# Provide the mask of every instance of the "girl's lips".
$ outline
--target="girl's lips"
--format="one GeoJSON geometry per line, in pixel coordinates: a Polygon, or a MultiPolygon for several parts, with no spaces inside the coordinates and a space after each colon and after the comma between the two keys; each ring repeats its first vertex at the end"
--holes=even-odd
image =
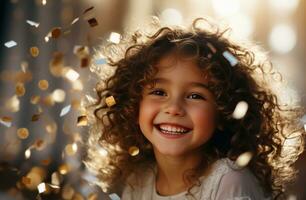
{"type": "Polygon", "coordinates": [[[157,130],[160,135],[166,138],[171,139],[175,139],[185,137],[186,135],[190,135],[188,133],[180,134],[169,134],[165,133],[160,130],[158,125],[156,125],[153,127],[157,130]]]}

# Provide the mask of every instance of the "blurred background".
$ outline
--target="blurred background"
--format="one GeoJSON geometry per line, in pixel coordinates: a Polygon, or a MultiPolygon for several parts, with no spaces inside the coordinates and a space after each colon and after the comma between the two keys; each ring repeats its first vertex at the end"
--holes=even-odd
{"type": "MultiPolygon", "coordinates": [[[[143,25],[150,16],[157,16],[163,24],[176,25],[188,25],[194,18],[202,16],[214,19],[218,24],[232,27],[232,35],[235,39],[254,41],[266,50],[275,68],[281,73],[286,81],[287,89],[280,91],[282,101],[300,103],[305,109],[306,103],[305,93],[306,57],[306,27],[305,0],[148,0],[1,0],[0,9],[0,114],[0,199],[117,199],[116,195],[107,195],[99,188],[92,184],[95,180],[94,175],[87,171],[82,162],[84,154],[83,141],[86,141],[87,121],[81,116],[87,113],[82,108],[81,99],[86,98],[85,94],[94,94],[93,88],[98,79],[89,69],[89,64],[103,65],[103,58],[93,58],[94,50],[107,41],[116,43],[116,38],[109,38],[112,31],[122,35],[127,30],[135,30],[143,25]]],[[[297,182],[290,186],[290,200],[306,199],[306,157],[304,153],[295,165],[300,171],[297,182]]],[[[300,121],[306,125],[306,115],[300,121]]]]}

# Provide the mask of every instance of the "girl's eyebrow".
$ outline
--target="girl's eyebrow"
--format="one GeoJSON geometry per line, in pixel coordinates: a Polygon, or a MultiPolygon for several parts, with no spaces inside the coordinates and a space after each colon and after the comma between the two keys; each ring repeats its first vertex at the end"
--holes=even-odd
{"type": "MultiPolygon", "coordinates": [[[[191,82],[186,83],[192,87],[198,87],[203,88],[207,90],[209,90],[211,89],[207,86],[209,85],[203,84],[205,83],[191,81],[191,82]]],[[[160,83],[170,83],[171,81],[167,79],[163,78],[154,78],[152,81],[153,84],[160,83]]]]}

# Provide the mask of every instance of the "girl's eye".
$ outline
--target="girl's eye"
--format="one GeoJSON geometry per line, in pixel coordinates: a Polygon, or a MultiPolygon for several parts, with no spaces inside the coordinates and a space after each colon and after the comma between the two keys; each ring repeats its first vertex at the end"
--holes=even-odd
{"type": "Polygon", "coordinates": [[[165,92],[161,90],[157,89],[158,90],[155,90],[149,93],[149,94],[161,96],[165,96],[165,92]]]}
{"type": "Polygon", "coordinates": [[[198,94],[194,93],[188,96],[191,97],[193,99],[201,99],[205,100],[205,98],[198,94]]]}

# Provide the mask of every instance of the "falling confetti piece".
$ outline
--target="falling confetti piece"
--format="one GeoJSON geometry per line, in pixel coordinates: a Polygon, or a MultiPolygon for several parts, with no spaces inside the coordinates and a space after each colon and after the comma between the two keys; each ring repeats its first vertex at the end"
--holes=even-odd
{"type": "Polygon", "coordinates": [[[304,129],[306,132],[306,124],[304,124],[304,129]]]}
{"type": "Polygon", "coordinates": [[[68,164],[63,164],[61,165],[60,165],[58,170],[60,174],[64,175],[68,173],[70,169],[70,168],[68,164]]]}
{"type": "Polygon", "coordinates": [[[32,56],[33,57],[37,57],[39,55],[39,51],[38,47],[34,47],[36,46],[30,48],[30,52],[32,56]]]}
{"type": "Polygon", "coordinates": [[[92,18],[88,20],[89,25],[92,27],[94,27],[98,25],[98,23],[96,19],[94,18],[92,18]]]}
{"type": "Polygon", "coordinates": [[[227,59],[231,66],[234,66],[238,64],[238,60],[229,52],[228,51],[224,51],[222,55],[227,59]]]}
{"type": "Polygon", "coordinates": [[[31,149],[29,147],[25,152],[25,158],[28,159],[30,158],[31,154],[31,149]]]}
{"type": "Polygon", "coordinates": [[[66,70],[64,74],[64,75],[68,80],[72,81],[76,81],[79,77],[80,76],[79,73],[78,73],[74,70],[70,68],[71,69],[66,70]]]}
{"type": "Polygon", "coordinates": [[[9,112],[18,112],[20,108],[20,101],[17,97],[17,95],[14,95],[14,96],[8,99],[5,104],[5,108],[9,110],[11,111],[9,112]]]}
{"type": "Polygon", "coordinates": [[[240,154],[235,163],[240,167],[244,167],[248,165],[248,164],[252,158],[252,153],[250,152],[244,152],[246,153],[242,153],[241,156],[240,154]]]}
{"type": "Polygon", "coordinates": [[[83,15],[84,14],[94,9],[94,6],[92,6],[83,11],[83,15]]]}
{"type": "Polygon", "coordinates": [[[42,0],[42,5],[46,5],[47,1],[46,0],[42,0]]]}
{"type": "Polygon", "coordinates": [[[102,65],[107,63],[105,58],[101,58],[97,60],[96,59],[94,63],[97,65],[102,65]]]}
{"type": "Polygon", "coordinates": [[[76,153],[78,148],[77,149],[77,144],[75,143],[71,144],[66,145],[65,150],[65,151],[67,154],[67,155],[71,156],[75,154],[76,153]]]}
{"type": "Polygon", "coordinates": [[[105,103],[106,103],[108,107],[110,107],[116,104],[116,102],[113,96],[110,96],[105,99],[105,103]]]}
{"type": "Polygon", "coordinates": [[[13,40],[9,41],[4,44],[7,48],[11,48],[17,45],[18,44],[14,41],[13,40]]]}
{"type": "Polygon", "coordinates": [[[73,53],[79,57],[80,59],[86,57],[88,57],[90,52],[89,53],[89,48],[86,46],[84,46],[76,45],[73,50],[73,53]]]}
{"type": "Polygon", "coordinates": [[[12,121],[12,117],[7,116],[3,116],[1,119],[5,122],[11,122],[12,121]]]}
{"type": "Polygon", "coordinates": [[[109,41],[116,44],[120,43],[121,35],[120,34],[115,32],[111,32],[109,39],[109,41]]]}
{"type": "Polygon", "coordinates": [[[31,121],[35,122],[33,121],[38,121],[41,115],[41,113],[37,113],[39,114],[33,114],[31,120],[31,121]]]}
{"type": "Polygon", "coordinates": [[[37,28],[39,25],[39,23],[29,20],[26,20],[26,24],[27,22],[28,24],[37,28]]]}
{"type": "Polygon", "coordinates": [[[75,24],[78,20],[79,22],[79,17],[75,18],[71,23],[71,25],[75,24]]]}
{"type": "Polygon", "coordinates": [[[41,162],[41,164],[46,166],[50,164],[51,162],[51,158],[47,158],[49,159],[43,159],[41,162]]]}
{"type": "Polygon", "coordinates": [[[61,28],[60,27],[56,27],[52,29],[51,32],[51,37],[55,39],[59,38],[61,34],[61,28]]]}
{"type": "Polygon", "coordinates": [[[69,106],[65,106],[61,111],[60,116],[61,117],[65,115],[70,111],[71,107],[71,105],[67,105],[69,106]]]}
{"type": "Polygon", "coordinates": [[[26,90],[23,83],[17,83],[15,90],[16,95],[19,96],[19,97],[24,95],[26,91],[26,90]]]}
{"type": "Polygon", "coordinates": [[[234,111],[232,115],[234,117],[232,118],[239,119],[240,119],[244,117],[247,112],[248,108],[248,106],[247,102],[243,101],[240,101],[236,106],[234,111]]]}
{"type": "Polygon", "coordinates": [[[35,104],[39,103],[40,99],[40,96],[34,95],[36,96],[32,96],[30,102],[33,104],[35,104]]]}
{"type": "Polygon", "coordinates": [[[82,58],[81,61],[81,67],[84,68],[89,66],[90,64],[90,59],[88,58],[82,58]]]}
{"type": "Polygon", "coordinates": [[[139,148],[135,146],[131,146],[128,151],[130,152],[128,153],[132,156],[135,156],[139,154],[139,148]]]}
{"type": "Polygon", "coordinates": [[[49,86],[49,84],[47,80],[40,80],[38,83],[38,87],[42,90],[47,90],[49,86]]]}
{"type": "Polygon", "coordinates": [[[17,130],[17,134],[20,139],[24,139],[28,138],[29,134],[29,132],[27,128],[20,128],[17,130]]]}
{"type": "Polygon", "coordinates": [[[0,123],[5,126],[9,128],[10,126],[11,128],[12,123],[10,122],[5,121],[2,119],[0,119],[0,123]]]}
{"type": "Polygon", "coordinates": [[[54,185],[58,185],[59,187],[60,183],[60,174],[58,172],[54,172],[53,174],[52,172],[51,179],[51,183],[54,185]]]}
{"type": "Polygon", "coordinates": [[[66,95],[65,91],[61,89],[57,89],[53,91],[52,96],[53,100],[56,102],[61,103],[59,102],[64,102],[66,95]]]}
{"type": "Polygon", "coordinates": [[[115,193],[113,193],[108,196],[112,199],[110,200],[120,200],[120,197],[115,193]]]}
{"type": "Polygon", "coordinates": [[[88,121],[87,116],[82,115],[84,116],[79,116],[77,120],[77,126],[87,126],[88,125],[88,121]]]}
{"type": "Polygon", "coordinates": [[[42,183],[40,183],[37,187],[39,193],[42,193],[46,191],[46,185],[43,181],[42,183]]]}

